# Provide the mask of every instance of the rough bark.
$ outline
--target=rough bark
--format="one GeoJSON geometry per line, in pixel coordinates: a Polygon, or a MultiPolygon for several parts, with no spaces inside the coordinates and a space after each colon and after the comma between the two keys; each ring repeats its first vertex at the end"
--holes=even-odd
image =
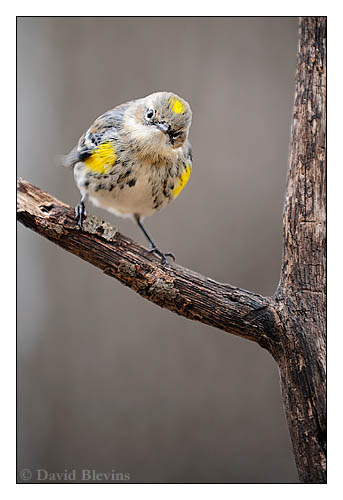
{"type": "Polygon", "coordinates": [[[295,97],[290,148],[288,178],[283,219],[284,235],[284,244],[281,277],[275,296],[275,303],[279,316],[282,331],[280,349],[276,355],[280,370],[283,398],[300,478],[303,482],[326,482],[326,272],[325,268],[326,260],[326,18],[302,18],[300,25],[295,97]]]}
{"type": "Polygon", "coordinates": [[[280,283],[273,297],[263,297],[254,293],[217,282],[174,264],[161,265],[160,260],[104,222],[93,216],[87,218],[81,231],[75,222],[73,209],[42,190],[23,180],[18,181],[18,199],[17,218],[25,225],[62,247],[94,265],[151,301],[189,319],[196,320],[255,342],[270,352],[279,366],[284,405],[300,479],[303,483],[326,483],[326,387],[325,376],[326,286],[325,275],[326,169],[325,142],[326,120],[326,18],[302,18],[300,24],[295,99],[292,127],[287,185],[283,219],[284,231],[284,244],[280,283]]]}

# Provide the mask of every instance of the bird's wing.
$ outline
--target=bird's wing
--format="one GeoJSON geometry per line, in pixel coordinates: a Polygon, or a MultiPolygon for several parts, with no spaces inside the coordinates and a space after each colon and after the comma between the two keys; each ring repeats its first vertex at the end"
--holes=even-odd
{"type": "Polygon", "coordinates": [[[79,162],[83,162],[91,157],[92,155],[102,153],[100,149],[104,145],[114,141],[118,137],[123,121],[123,117],[129,103],[120,105],[111,110],[106,112],[97,118],[91,126],[80,138],[77,146],[75,146],[69,154],[63,157],[62,164],[67,167],[72,167],[79,162]]]}

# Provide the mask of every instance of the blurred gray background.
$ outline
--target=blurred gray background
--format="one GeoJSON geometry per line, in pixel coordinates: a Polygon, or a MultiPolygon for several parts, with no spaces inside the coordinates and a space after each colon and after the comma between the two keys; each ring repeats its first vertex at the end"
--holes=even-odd
{"type": "MultiPolygon", "coordinates": [[[[99,271],[20,225],[18,229],[18,468],[40,469],[56,472],[86,469],[129,473],[132,482],[297,482],[297,476],[281,400],[278,369],[271,356],[255,344],[179,317],[150,303],[99,271]]],[[[278,283],[282,243],[282,208],[286,174],[297,44],[297,18],[18,18],[18,174],[66,202],[76,204],[80,198],[71,172],[55,166],[54,157],[71,149],[87,126],[99,115],[118,104],[160,90],[172,90],[188,100],[194,112],[191,139],[194,153],[193,172],[190,182],[175,203],[145,222],[162,249],[175,251],[178,263],[216,279],[266,295],[273,293],[278,283]]],[[[144,244],[144,238],[131,221],[122,220],[88,205],[88,210],[115,224],[123,233],[144,244]]]]}

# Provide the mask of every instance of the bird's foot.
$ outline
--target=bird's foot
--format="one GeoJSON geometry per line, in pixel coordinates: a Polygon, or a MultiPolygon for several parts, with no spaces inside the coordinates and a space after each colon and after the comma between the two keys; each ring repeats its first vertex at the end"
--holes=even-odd
{"type": "Polygon", "coordinates": [[[169,252],[164,253],[160,251],[157,247],[154,246],[149,249],[149,253],[152,253],[161,257],[161,262],[163,267],[167,262],[167,257],[171,257],[175,263],[175,257],[173,253],[169,252]]]}
{"type": "Polygon", "coordinates": [[[81,230],[83,222],[83,221],[87,216],[87,211],[85,210],[85,206],[83,202],[81,201],[76,205],[75,210],[75,217],[76,221],[80,228],[81,230]]]}

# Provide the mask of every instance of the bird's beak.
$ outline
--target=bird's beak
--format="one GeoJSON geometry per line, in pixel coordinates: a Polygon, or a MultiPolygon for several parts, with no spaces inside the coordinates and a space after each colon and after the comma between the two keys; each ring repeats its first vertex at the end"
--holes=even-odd
{"type": "Polygon", "coordinates": [[[158,129],[165,133],[169,133],[168,132],[170,128],[170,125],[168,123],[164,122],[156,122],[155,124],[158,129]]]}

